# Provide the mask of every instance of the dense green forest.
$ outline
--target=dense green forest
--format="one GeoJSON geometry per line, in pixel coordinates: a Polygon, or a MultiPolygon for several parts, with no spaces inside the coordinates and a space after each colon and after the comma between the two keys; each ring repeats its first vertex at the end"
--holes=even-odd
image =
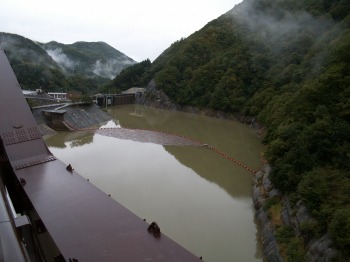
{"type": "Polygon", "coordinates": [[[77,42],[73,44],[67,45],[52,41],[48,43],[39,43],[15,34],[5,33],[0,33],[0,42],[2,47],[6,52],[13,69],[22,88],[34,90],[40,88],[47,92],[50,91],[60,92],[67,91],[79,91],[85,94],[89,94],[97,92],[123,69],[135,63],[133,60],[107,44],[102,42],[77,42]]]}
{"type": "Polygon", "coordinates": [[[149,78],[145,79],[144,77],[146,77],[145,73],[150,69],[151,65],[151,63],[149,59],[143,61],[132,66],[126,68],[121,71],[118,75],[119,76],[115,78],[110,82],[103,86],[102,91],[104,93],[119,93],[132,87],[139,86],[141,82],[143,86],[146,83],[150,80],[149,78]]]}
{"type": "Polygon", "coordinates": [[[350,0],[245,0],[233,9],[207,25],[187,38],[175,42],[150,65],[145,62],[128,68],[113,80],[112,87],[123,90],[125,82],[132,86],[145,86],[150,79],[155,79],[158,88],[164,91],[177,104],[213,109],[228,112],[235,112],[254,117],[267,128],[263,141],[267,146],[265,157],[273,168],[271,180],[284,194],[289,196],[293,205],[301,199],[315,220],[302,226],[301,235],[290,234],[283,243],[287,243],[286,251],[287,261],[301,261],[305,259],[304,249],[310,240],[321,236],[328,232],[339,252],[338,261],[348,261],[350,257],[350,0]]]}

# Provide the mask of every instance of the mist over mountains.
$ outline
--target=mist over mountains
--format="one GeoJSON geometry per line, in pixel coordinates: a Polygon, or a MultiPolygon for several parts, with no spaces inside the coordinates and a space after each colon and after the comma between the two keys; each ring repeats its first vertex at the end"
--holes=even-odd
{"type": "Polygon", "coordinates": [[[121,72],[124,68],[136,63],[135,61],[107,44],[103,42],[78,42],[68,45],[52,41],[48,43],[42,43],[36,42],[18,35],[6,33],[0,33],[0,39],[1,45],[5,50],[18,79],[23,89],[35,89],[40,87],[48,91],[71,90],[76,90],[86,92],[99,89],[98,87],[109,81],[121,72]]]}
{"type": "Polygon", "coordinates": [[[111,79],[117,76],[123,68],[136,63],[134,60],[103,42],[78,42],[68,45],[66,45],[53,41],[45,44],[40,44],[41,46],[61,68],[66,74],[71,74],[80,73],[87,76],[96,75],[102,77],[111,79]]]}

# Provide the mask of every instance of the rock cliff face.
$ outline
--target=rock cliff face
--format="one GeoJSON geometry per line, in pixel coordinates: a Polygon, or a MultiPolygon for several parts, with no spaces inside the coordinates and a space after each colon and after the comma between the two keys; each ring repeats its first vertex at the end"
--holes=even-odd
{"type": "Polygon", "coordinates": [[[180,108],[179,106],[172,102],[171,101],[168,97],[162,90],[157,90],[155,80],[151,80],[148,84],[146,88],[146,92],[140,97],[136,98],[136,103],[154,107],[172,110],[179,110],[180,108]]]}
{"type": "MultiPolygon", "coordinates": [[[[265,260],[275,262],[284,261],[283,257],[281,254],[279,245],[275,236],[276,231],[279,227],[286,226],[291,227],[294,232],[295,236],[302,237],[302,225],[313,222],[312,217],[308,214],[307,209],[300,200],[292,207],[289,199],[287,196],[283,196],[273,185],[269,179],[269,175],[271,171],[271,167],[268,165],[264,165],[261,170],[256,173],[253,180],[253,201],[256,212],[256,217],[261,229],[261,238],[265,260]],[[272,220],[277,220],[271,217],[271,215],[268,210],[270,205],[274,199],[277,199],[281,205],[280,210],[277,215],[278,222],[272,220]]],[[[314,237],[309,243],[306,248],[307,260],[314,262],[326,262],[331,261],[337,256],[337,251],[332,246],[331,238],[326,234],[319,238],[314,237]]]]}
{"type": "Polygon", "coordinates": [[[272,168],[268,165],[265,165],[261,170],[256,173],[253,182],[253,201],[256,212],[256,217],[260,226],[261,232],[261,238],[263,249],[264,256],[267,261],[277,262],[281,262],[284,260],[280,254],[278,245],[276,239],[274,235],[275,229],[275,225],[270,221],[268,212],[266,212],[264,207],[267,200],[275,196],[281,196],[280,192],[274,189],[268,177],[268,176],[272,168]]]}

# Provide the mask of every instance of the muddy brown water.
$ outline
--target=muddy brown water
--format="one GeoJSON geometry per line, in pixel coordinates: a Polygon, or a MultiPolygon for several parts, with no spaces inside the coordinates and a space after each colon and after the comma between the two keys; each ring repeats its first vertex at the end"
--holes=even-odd
{"type": "MultiPolygon", "coordinates": [[[[72,164],[75,170],[137,215],[149,222],[156,221],[160,227],[162,232],[198,256],[202,256],[204,261],[262,261],[262,257],[257,228],[254,222],[254,212],[252,202],[252,194],[251,173],[206,147],[191,145],[169,145],[164,142],[154,143],[150,140],[137,141],[137,134],[131,141],[126,132],[118,135],[107,133],[80,132],[62,133],[46,138],[46,142],[53,154],[64,162],[72,164]]],[[[136,105],[128,105],[108,109],[114,119],[103,127],[118,127],[156,130],[183,135],[210,145],[257,171],[261,165],[260,158],[263,149],[255,130],[246,125],[233,121],[212,118],[200,115],[152,108],[136,105]]],[[[157,136],[153,131],[150,135],[157,136]]],[[[147,136],[146,132],[141,136],[147,136]]],[[[155,141],[160,141],[155,137],[155,141]]]]}
{"type": "Polygon", "coordinates": [[[151,143],[163,145],[191,146],[205,146],[201,142],[192,140],[191,138],[187,138],[183,136],[177,134],[173,134],[166,132],[151,130],[136,129],[120,128],[117,127],[113,128],[101,128],[94,131],[95,133],[106,136],[113,137],[121,139],[132,140],[138,142],[151,143]]]}

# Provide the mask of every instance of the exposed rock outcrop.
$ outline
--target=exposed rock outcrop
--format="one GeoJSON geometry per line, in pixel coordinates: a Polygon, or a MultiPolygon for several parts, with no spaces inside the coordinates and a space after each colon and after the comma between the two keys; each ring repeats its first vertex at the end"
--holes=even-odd
{"type": "Polygon", "coordinates": [[[180,110],[180,106],[179,106],[172,102],[169,98],[163,91],[156,88],[156,85],[155,80],[151,80],[147,85],[145,93],[141,96],[136,98],[135,104],[136,103],[141,104],[158,108],[160,108],[172,110],[180,110]]]}
{"type": "Polygon", "coordinates": [[[320,238],[311,242],[308,247],[307,255],[311,262],[326,262],[333,261],[333,259],[337,256],[337,252],[335,249],[331,248],[332,244],[332,242],[328,234],[326,234],[320,238]]]}
{"type": "MultiPolygon", "coordinates": [[[[261,231],[261,238],[264,256],[266,261],[284,261],[280,253],[279,246],[275,237],[276,225],[274,225],[269,216],[267,204],[271,199],[276,198],[280,200],[282,205],[280,213],[281,223],[278,227],[285,226],[289,226],[293,229],[295,236],[302,237],[302,226],[308,223],[312,223],[315,220],[310,216],[306,207],[300,200],[292,207],[292,206],[288,197],[283,195],[274,187],[269,178],[271,167],[268,165],[264,165],[261,170],[256,173],[253,182],[253,201],[256,212],[256,217],[260,225],[261,231]]],[[[326,234],[319,238],[311,240],[306,247],[306,254],[308,261],[317,262],[321,261],[326,262],[332,261],[337,255],[337,251],[332,246],[332,242],[328,234],[326,234]]]]}
{"type": "Polygon", "coordinates": [[[266,261],[281,262],[284,260],[280,254],[277,242],[275,236],[274,237],[275,228],[274,224],[270,220],[267,211],[264,210],[264,205],[268,199],[277,195],[281,195],[279,191],[273,188],[272,184],[268,177],[271,170],[271,167],[268,165],[264,165],[262,169],[256,173],[254,178],[253,185],[253,200],[254,206],[256,210],[256,217],[260,226],[261,230],[261,238],[263,249],[264,257],[266,261]]]}

